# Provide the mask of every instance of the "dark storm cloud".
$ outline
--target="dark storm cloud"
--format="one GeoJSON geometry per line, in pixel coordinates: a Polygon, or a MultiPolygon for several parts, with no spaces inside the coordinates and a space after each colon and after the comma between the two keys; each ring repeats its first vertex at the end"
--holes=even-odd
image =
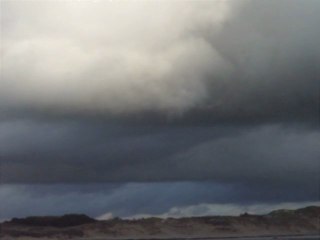
{"type": "Polygon", "coordinates": [[[115,182],[136,181],[214,180],[218,182],[251,184],[270,185],[296,186],[305,185],[307,191],[313,191],[318,174],[318,161],[320,154],[317,145],[320,137],[319,132],[310,129],[275,126],[269,126],[246,128],[220,126],[212,127],[169,127],[130,127],[123,125],[114,125],[98,124],[92,125],[76,123],[62,124],[42,122],[33,123],[21,122],[12,122],[2,125],[1,146],[2,182],[27,182],[31,183],[48,182],[96,182],[111,181],[115,182]]]}
{"type": "MultiPolygon", "coordinates": [[[[86,123],[56,123],[24,121],[3,122],[0,128],[3,134],[0,136],[2,172],[3,181],[30,181],[34,182],[43,181],[102,181],[108,180],[115,181],[124,181],[138,177],[136,180],[143,180],[144,175],[149,175],[147,167],[144,172],[140,169],[143,165],[158,161],[163,162],[175,153],[183,151],[194,145],[217,137],[237,134],[240,130],[230,127],[221,128],[215,127],[208,128],[200,127],[154,127],[142,126],[138,127],[101,123],[90,124],[86,123]],[[118,168],[129,168],[121,174],[118,168]],[[139,168],[135,174],[130,173],[135,167],[139,168]]],[[[161,176],[155,176],[155,179],[161,180],[161,176]]]]}

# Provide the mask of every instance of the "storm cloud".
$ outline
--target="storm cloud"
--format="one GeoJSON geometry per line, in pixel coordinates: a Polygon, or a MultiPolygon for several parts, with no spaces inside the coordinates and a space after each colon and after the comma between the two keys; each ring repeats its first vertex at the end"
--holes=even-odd
{"type": "Polygon", "coordinates": [[[40,213],[64,213],[67,208],[54,208],[54,202],[81,200],[71,211],[83,210],[94,217],[111,212],[120,216],[132,216],[141,214],[168,215],[177,210],[180,215],[196,212],[200,214],[204,207],[209,214],[221,203],[226,210],[241,211],[250,205],[268,209],[277,204],[293,202],[290,206],[296,206],[319,199],[319,118],[320,14],[320,2],[316,0],[301,1],[297,0],[220,1],[1,1],[1,67],[0,94],[0,181],[6,185],[0,189],[0,198],[14,200],[15,206],[0,217],[29,215],[22,208],[29,206],[38,195],[49,190],[49,198],[39,198],[40,213]],[[90,210],[84,206],[92,196],[96,196],[97,207],[90,210]],[[158,206],[145,204],[158,197],[158,206]],[[130,205],[125,208],[127,201],[121,199],[130,199],[130,205]]]}
{"type": "Polygon", "coordinates": [[[21,3],[5,1],[2,4],[2,76],[0,92],[2,109],[18,109],[71,115],[77,113],[83,115],[133,115],[156,114],[158,118],[189,118],[197,120],[226,121],[314,121],[318,110],[319,49],[317,45],[320,35],[318,27],[320,4],[313,0],[302,3],[298,1],[234,1],[186,2],[182,1],[128,2],[27,2],[21,3]]]}
{"type": "Polygon", "coordinates": [[[269,126],[246,128],[230,127],[176,127],[134,127],[108,125],[104,124],[92,126],[77,123],[61,124],[11,122],[3,126],[3,134],[0,139],[2,156],[2,182],[67,182],[136,181],[213,180],[225,182],[236,182],[247,183],[300,185],[306,184],[312,187],[318,176],[318,161],[320,152],[317,147],[320,137],[319,132],[308,129],[284,128],[280,126],[269,126]]]}

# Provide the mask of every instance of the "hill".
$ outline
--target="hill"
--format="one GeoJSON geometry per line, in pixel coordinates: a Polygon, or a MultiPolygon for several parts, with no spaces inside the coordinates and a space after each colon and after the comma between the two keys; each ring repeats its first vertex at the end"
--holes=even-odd
{"type": "Polygon", "coordinates": [[[1,239],[83,239],[97,238],[110,239],[124,239],[133,238],[137,239],[166,238],[232,237],[247,236],[268,236],[291,235],[319,235],[320,225],[320,207],[313,206],[295,210],[277,210],[265,215],[259,215],[243,214],[237,217],[225,216],[194,217],[184,218],[170,218],[166,219],[156,218],[151,218],[132,220],[126,220],[118,218],[104,221],[97,221],[85,215],[72,214],[59,217],[29,217],[21,219],[16,218],[1,224],[1,231],[0,235],[1,239]]]}

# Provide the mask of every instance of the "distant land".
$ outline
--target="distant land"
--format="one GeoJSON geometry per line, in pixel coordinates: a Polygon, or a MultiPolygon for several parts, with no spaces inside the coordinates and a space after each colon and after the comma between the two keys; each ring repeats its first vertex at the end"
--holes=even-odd
{"type": "Polygon", "coordinates": [[[264,215],[253,215],[245,213],[239,216],[208,216],[204,217],[170,218],[165,219],[159,218],[148,218],[132,220],[126,220],[118,218],[107,220],[96,220],[81,214],[72,214],[61,216],[43,216],[39,217],[15,218],[0,224],[0,240],[22,239],[20,240],[42,239],[52,240],[73,239],[176,239],[214,239],[250,237],[262,237],[266,239],[281,239],[285,236],[294,236],[299,238],[299,236],[313,236],[315,240],[320,234],[320,206],[310,206],[295,210],[276,210],[264,215]]]}

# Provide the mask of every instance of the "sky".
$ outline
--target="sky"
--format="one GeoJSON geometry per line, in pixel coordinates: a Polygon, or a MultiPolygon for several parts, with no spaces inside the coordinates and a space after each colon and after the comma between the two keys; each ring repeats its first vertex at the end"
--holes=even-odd
{"type": "Polygon", "coordinates": [[[114,216],[129,218],[145,216],[174,217],[224,214],[235,215],[245,212],[264,213],[277,208],[294,208],[319,204],[320,152],[319,109],[320,23],[320,2],[316,0],[270,0],[146,1],[105,1],[1,0],[1,68],[0,91],[0,220],[33,215],[56,215],[68,213],[85,213],[92,217],[107,218],[114,216]]]}

